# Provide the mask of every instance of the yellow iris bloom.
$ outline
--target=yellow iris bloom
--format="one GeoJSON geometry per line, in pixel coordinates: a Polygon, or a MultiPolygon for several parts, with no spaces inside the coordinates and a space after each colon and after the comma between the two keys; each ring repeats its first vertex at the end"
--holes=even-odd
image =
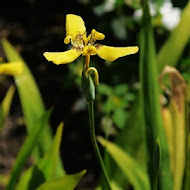
{"type": "Polygon", "coordinates": [[[12,75],[14,75],[12,76],[17,75],[21,74],[23,70],[23,66],[22,62],[11,62],[9,63],[0,63],[0,74],[12,75]]]}
{"type": "Polygon", "coordinates": [[[115,47],[107,46],[99,44],[95,44],[96,39],[97,40],[103,40],[105,37],[105,35],[93,29],[90,35],[87,38],[85,24],[82,18],[79,16],[72,14],[70,14],[66,15],[66,36],[63,43],[67,44],[71,43],[73,47],[69,50],[64,52],[54,52],[56,53],[49,52],[45,52],[44,55],[47,60],[52,62],[58,65],[61,64],[65,64],[73,62],[76,59],[82,54],[84,56],[97,55],[104,60],[113,61],[120,57],[121,57],[138,52],[138,48],[137,46],[127,47],[115,47]]]}

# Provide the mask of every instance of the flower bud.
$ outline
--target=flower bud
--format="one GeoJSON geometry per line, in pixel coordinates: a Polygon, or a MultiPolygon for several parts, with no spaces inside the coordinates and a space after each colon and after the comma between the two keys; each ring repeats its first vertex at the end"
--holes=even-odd
{"type": "Polygon", "coordinates": [[[81,86],[83,95],[87,102],[89,102],[94,101],[95,97],[95,86],[93,81],[89,73],[86,73],[82,72],[81,82],[81,86]]]}

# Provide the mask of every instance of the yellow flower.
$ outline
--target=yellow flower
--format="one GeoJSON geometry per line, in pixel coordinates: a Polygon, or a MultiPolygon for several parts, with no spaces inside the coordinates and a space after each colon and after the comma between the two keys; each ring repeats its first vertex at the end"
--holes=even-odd
{"type": "Polygon", "coordinates": [[[22,62],[11,62],[9,63],[0,63],[0,74],[13,75],[17,75],[21,74],[23,70],[23,66],[22,62]]]}
{"type": "Polygon", "coordinates": [[[64,52],[54,52],[56,53],[46,52],[44,54],[45,58],[49,61],[51,61],[58,65],[61,64],[65,64],[73,62],[76,59],[82,54],[84,56],[96,55],[96,54],[103,59],[110,61],[113,61],[120,57],[121,57],[138,52],[138,48],[137,46],[127,47],[115,47],[107,46],[99,44],[95,44],[96,39],[97,40],[102,40],[106,37],[101,33],[93,29],[90,35],[87,38],[85,24],[82,18],[79,16],[73,14],[70,14],[66,15],[66,36],[63,43],[67,44],[71,43],[73,47],[69,50],[64,52]]]}

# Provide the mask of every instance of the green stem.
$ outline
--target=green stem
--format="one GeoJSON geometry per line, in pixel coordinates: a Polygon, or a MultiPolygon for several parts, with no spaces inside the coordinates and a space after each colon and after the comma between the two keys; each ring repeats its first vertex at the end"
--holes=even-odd
{"type": "Polygon", "coordinates": [[[158,171],[156,171],[154,175],[153,184],[153,190],[157,190],[157,186],[158,176],[158,171]]]}
{"type": "Polygon", "coordinates": [[[93,101],[89,102],[88,103],[88,108],[89,116],[90,132],[92,144],[97,158],[100,166],[101,168],[106,181],[108,189],[111,190],[111,186],[109,180],[104,164],[99,150],[96,139],[95,132],[94,117],[94,110],[93,101]]]}

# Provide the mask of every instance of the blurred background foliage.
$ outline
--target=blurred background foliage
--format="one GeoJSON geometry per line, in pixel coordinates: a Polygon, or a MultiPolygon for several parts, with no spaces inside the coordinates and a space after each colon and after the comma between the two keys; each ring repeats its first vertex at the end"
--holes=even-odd
{"type": "MultiPolygon", "coordinates": [[[[87,112],[87,106],[85,101],[82,96],[80,88],[80,78],[82,66],[82,58],[78,58],[74,63],[66,65],[61,65],[57,66],[52,63],[46,61],[42,54],[46,51],[64,51],[70,47],[64,44],[65,32],[65,16],[69,13],[80,15],[85,22],[88,35],[94,27],[96,30],[105,34],[105,38],[102,44],[113,46],[132,46],[140,44],[140,39],[141,17],[142,13],[140,0],[80,0],[72,1],[28,0],[12,1],[9,0],[1,2],[0,21],[0,38],[6,37],[17,50],[26,62],[32,73],[39,87],[46,108],[54,107],[50,120],[54,135],[60,121],[64,121],[64,129],[63,138],[61,146],[61,154],[65,169],[67,173],[75,173],[85,169],[88,171],[81,186],[88,187],[95,186],[99,170],[90,142],[87,112]]],[[[135,126],[133,130],[126,130],[133,127],[129,116],[137,114],[133,112],[135,103],[139,101],[138,96],[140,86],[139,81],[139,54],[134,55],[119,59],[111,63],[100,59],[96,56],[91,57],[91,65],[98,69],[100,78],[100,84],[97,88],[96,92],[95,111],[96,133],[102,135],[110,136],[110,140],[115,140],[119,144],[126,144],[125,149],[133,156],[137,157],[141,163],[144,159],[140,146],[144,146],[137,136],[140,135],[135,126]],[[130,142],[130,138],[137,139],[130,142]],[[136,148],[140,150],[136,152],[136,148]],[[116,138],[120,135],[121,138],[116,138]]],[[[25,125],[17,91],[16,91],[6,124],[8,130],[2,135],[1,146],[4,153],[0,153],[1,171],[5,173],[9,171],[12,165],[12,160],[15,156],[26,134],[25,125]],[[9,149],[14,143],[13,151],[9,149]],[[4,162],[7,158],[8,162],[4,162]]],[[[189,0],[171,0],[169,5],[164,8],[166,1],[162,0],[151,1],[151,7],[152,22],[156,48],[157,53],[178,23],[181,12],[189,0]],[[171,17],[175,15],[175,19],[171,17]]],[[[176,67],[187,81],[190,82],[190,40],[188,40],[180,60],[177,63],[176,67]]],[[[10,85],[15,81],[10,77],[0,76],[0,100],[2,101],[10,85]]],[[[5,57],[1,47],[1,57],[5,57]]]]}

